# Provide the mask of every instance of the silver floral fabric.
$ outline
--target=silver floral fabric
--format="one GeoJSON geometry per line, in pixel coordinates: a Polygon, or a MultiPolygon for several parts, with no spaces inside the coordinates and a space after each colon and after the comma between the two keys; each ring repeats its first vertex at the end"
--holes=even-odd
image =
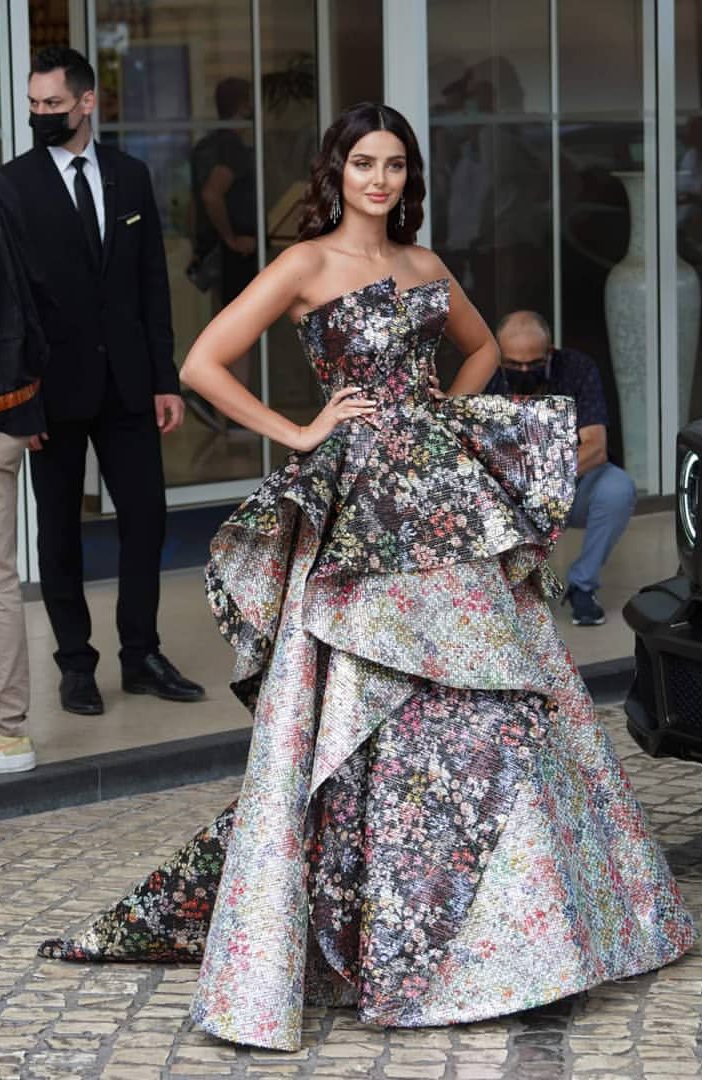
{"type": "Polygon", "coordinates": [[[693,942],[693,926],[574,666],[557,634],[544,598],[556,588],[545,561],[568,517],[577,466],[573,403],[565,398],[460,397],[435,405],[426,390],[448,311],[448,281],[438,280],[401,293],[390,277],[331,301],[303,318],[299,336],[325,396],[353,381],[379,400],[373,421],[345,423],[311,454],[294,454],[225,522],[213,542],[206,589],[221,632],[234,648],[233,688],[254,712],[252,742],[242,791],[236,806],[156,875],[156,892],[145,882],[76,942],[46,942],[45,954],[77,958],[201,955],[204,931],[211,918],[192,1015],[210,1033],[232,1041],[280,1049],[299,1049],[303,1004],[355,1004],[362,1022],[414,1026],[464,1022],[538,1005],[607,980],[651,970],[680,956],[693,942]],[[190,933],[173,920],[172,880],[193,916],[190,933]],[[143,935],[135,944],[126,921],[143,935]]]}

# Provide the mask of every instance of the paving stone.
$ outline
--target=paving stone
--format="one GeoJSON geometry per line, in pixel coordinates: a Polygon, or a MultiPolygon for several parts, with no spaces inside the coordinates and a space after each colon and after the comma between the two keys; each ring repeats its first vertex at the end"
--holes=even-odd
{"type": "Polygon", "coordinates": [[[19,1006],[31,1008],[37,1006],[42,1009],[49,1008],[64,1008],[66,1003],[65,995],[49,991],[42,993],[25,992],[8,997],[7,1002],[8,1006],[19,1006]]]}
{"type": "Polygon", "coordinates": [[[451,1039],[447,1033],[416,1031],[390,1031],[388,1033],[391,1048],[397,1046],[404,1046],[410,1048],[448,1050],[451,1046],[451,1039]]]}
{"type": "Polygon", "coordinates": [[[285,1063],[293,1061],[304,1061],[308,1059],[309,1055],[309,1048],[304,1048],[299,1051],[293,1052],[277,1052],[273,1050],[254,1050],[250,1051],[250,1056],[252,1060],[260,1063],[266,1061],[270,1063],[285,1063]]]}
{"type": "Polygon", "coordinates": [[[590,1052],[599,1046],[603,1048],[609,1055],[629,1052],[633,1047],[633,1043],[631,1039],[617,1039],[609,1037],[601,1037],[571,1036],[568,1041],[573,1052],[577,1053],[590,1052]]]}
{"type": "Polygon", "coordinates": [[[506,1046],[509,1036],[509,1031],[507,1027],[502,1030],[493,1032],[485,1031],[472,1031],[468,1034],[459,1034],[458,1038],[460,1045],[465,1045],[479,1047],[501,1047],[506,1046]]]}
{"type": "MultiPolygon", "coordinates": [[[[175,1054],[177,1063],[191,1062],[204,1063],[209,1062],[230,1064],[236,1060],[237,1052],[235,1045],[228,1047],[211,1046],[211,1041],[209,1045],[179,1047],[175,1054]]],[[[307,1057],[307,1051],[302,1056],[307,1057]]]]}
{"type": "Polygon", "coordinates": [[[461,1064],[470,1064],[471,1062],[487,1064],[498,1064],[502,1063],[506,1060],[508,1053],[507,1049],[497,1048],[472,1048],[474,1049],[455,1051],[452,1055],[452,1060],[461,1064]]]}
{"type": "Polygon", "coordinates": [[[39,1019],[43,1019],[45,1023],[55,1019],[56,1014],[55,1010],[49,1010],[37,1007],[29,1010],[25,1007],[8,1007],[1,1012],[0,1021],[4,1024],[11,1024],[16,1023],[22,1025],[35,1022],[39,1019]]]}
{"type": "Polygon", "coordinates": [[[625,1070],[630,1069],[634,1066],[635,1060],[633,1056],[622,1056],[621,1058],[604,1054],[591,1054],[587,1055],[579,1055],[575,1058],[573,1072],[581,1072],[590,1070],[605,1069],[614,1069],[619,1068],[623,1074],[625,1070]]]}
{"type": "Polygon", "coordinates": [[[366,1078],[369,1076],[368,1065],[363,1063],[337,1062],[332,1065],[328,1062],[322,1062],[315,1067],[313,1072],[308,1074],[316,1080],[339,1080],[339,1078],[354,1080],[354,1078],[361,1076],[366,1078]]]}
{"type": "Polygon", "coordinates": [[[380,1049],[361,1043],[355,1042],[333,1043],[329,1042],[324,1045],[320,1046],[318,1052],[320,1056],[343,1059],[354,1058],[377,1058],[381,1052],[380,1049]]]}
{"type": "Polygon", "coordinates": [[[110,1035],[115,1033],[119,1028],[118,1022],[96,1022],[87,1018],[85,1021],[57,1021],[53,1028],[53,1032],[58,1035],[74,1035],[79,1034],[98,1035],[110,1035]]]}
{"type": "Polygon", "coordinates": [[[228,1077],[232,1075],[228,1067],[224,1066],[222,1072],[217,1065],[205,1066],[191,1064],[187,1065],[179,1065],[171,1066],[168,1070],[168,1076],[172,1075],[189,1077],[198,1076],[206,1076],[211,1077],[226,1076],[228,1077]]]}
{"type": "Polygon", "coordinates": [[[135,1032],[130,1029],[121,1033],[114,1042],[113,1046],[117,1047],[123,1045],[130,1048],[142,1046],[172,1046],[173,1042],[173,1033],[156,1032],[155,1030],[135,1032]]]}
{"type": "Polygon", "coordinates": [[[683,1077],[697,1077],[702,1076],[702,1065],[698,1062],[681,1062],[675,1061],[674,1065],[661,1074],[661,1067],[665,1065],[661,1061],[655,1064],[643,1063],[643,1069],[644,1075],[648,1080],[654,1078],[656,1080],[663,1075],[679,1080],[683,1077]]]}
{"type": "MultiPolygon", "coordinates": [[[[580,1074],[572,1074],[575,1075],[580,1075],[592,1077],[592,1080],[623,1080],[623,1074],[619,1072],[599,1071],[599,1069],[596,1073],[580,1074]]],[[[640,1075],[636,1069],[632,1075],[636,1076],[640,1075]]]]}
{"type": "Polygon", "coordinates": [[[160,1066],[164,1065],[170,1053],[170,1047],[155,1047],[136,1048],[131,1050],[125,1047],[119,1047],[114,1050],[109,1061],[115,1064],[131,1064],[151,1066],[160,1066]]]}
{"type": "Polygon", "coordinates": [[[107,1065],[100,1074],[100,1080],[161,1080],[161,1069],[144,1066],[143,1067],[135,1066],[107,1065]]]}
{"type": "Polygon", "coordinates": [[[274,1073],[267,1069],[261,1065],[255,1065],[248,1068],[246,1074],[248,1076],[256,1075],[257,1076],[265,1076],[272,1080],[278,1077],[298,1076],[302,1075],[297,1066],[279,1066],[274,1073]]]}
{"type": "Polygon", "coordinates": [[[8,1034],[11,1030],[10,1026],[0,1029],[0,1056],[7,1053],[11,1053],[16,1050],[28,1047],[32,1047],[36,1044],[37,1038],[36,1034],[31,1034],[21,1035],[17,1033],[8,1034]]]}
{"type": "Polygon", "coordinates": [[[383,1071],[385,1076],[389,1078],[397,1078],[397,1080],[413,1080],[418,1077],[418,1080],[442,1080],[445,1074],[445,1065],[396,1065],[390,1064],[385,1066],[383,1071]]]}
{"type": "Polygon", "coordinates": [[[156,1031],[162,1032],[171,1031],[169,1032],[178,1031],[181,1027],[183,1022],[182,1018],[171,1018],[145,1019],[140,1018],[140,1013],[138,1018],[129,1020],[129,1030],[137,1033],[156,1031]]]}
{"type": "Polygon", "coordinates": [[[426,1062],[431,1063],[446,1062],[446,1053],[441,1050],[419,1047],[411,1048],[399,1048],[391,1047],[390,1052],[390,1063],[395,1064],[408,1064],[426,1062]]]}
{"type": "Polygon", "coordinates": [[[473,1065],[467,1064],[463,1064],[456,1066],[454,1072],[455,1080],[501,1080],[504,1075],[502,1069],[493,1068],[477,1063],[473,1065]]]}
{"type": "Polygon", "coordinates": [[[98,1051],[101,1045],[100,1041],[92,1037],[66,1036],[51,1035],[45,1038],[44,1041],[48,1047],[54,1050],[98,1051]]]}

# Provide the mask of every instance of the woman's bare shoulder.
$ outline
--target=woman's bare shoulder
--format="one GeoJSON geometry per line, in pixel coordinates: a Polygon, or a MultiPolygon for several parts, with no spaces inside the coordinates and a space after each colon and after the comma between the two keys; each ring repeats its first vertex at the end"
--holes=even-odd
{"type": "Polygon", "coordinates": [[[441,277],[448,276],[447,268],[438,255],[430,249],[420,245],[415,244],[407,247],[407,256],[417,276],[425,280],[433,280],[441,277]]]}
{"type": "Polygon", "coordinates": [[[307,278],[318,273],[323,269],[325,258],[323,248],[314,240],[295,242],[283,251],[271,264],[281,273],[307,278]]]}

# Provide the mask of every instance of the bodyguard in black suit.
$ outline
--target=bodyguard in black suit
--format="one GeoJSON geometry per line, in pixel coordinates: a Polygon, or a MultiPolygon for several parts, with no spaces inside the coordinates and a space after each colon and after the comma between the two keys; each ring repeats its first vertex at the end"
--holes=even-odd
{"type": "Polygon", "coordinates": [[[32,440],[32,477],[37,501],[39,561],[43,596],[59,646],[55,656],[62,673],[61,698],[64,708],[81,714],[104,711],[94,675],[99,653],[90,645],[91,621],[84,595],[80,522],[87,442],[92,442],[117,513],[120,548],[117,618],[124,689],[134,693],[153,693],[172,700],[198,700],[203,688],[183,678],[160,652],[156,626],[160,562],[165,525],[165,497],[160,438],[182,423],[183,407],[174,363],[169,291],[162,235],[147,168],[143,163],[115,149],[99,146],[92,139],[90,119],[95,103],[93,70],[79,52],[51,46],[35,57],[29,80],[30,119],[38,146],[3,168],[21,201],[27,232],[62,316],[44,327],[50,346],[50,360],[43,387],[48,431],[32,440]]]}

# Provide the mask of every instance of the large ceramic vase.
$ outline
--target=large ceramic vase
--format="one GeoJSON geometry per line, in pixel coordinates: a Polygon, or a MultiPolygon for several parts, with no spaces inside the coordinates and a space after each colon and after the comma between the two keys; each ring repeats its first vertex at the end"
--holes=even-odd
{"type": "MultiPolygon", "coordinates": [[[[628,197],[631,223],[629,245],[626,256],[609,271],[605,286],[605,312],[613,369],[618,392],[625,466],[640,490],[654,490],[658,480],[651,468],[649,437],[648,410],[652,403],[648,401],[649,388],[657,381],[657,371],[652,367],[654,358],[648,354],[647,343],[644,206],[644,172],[614,172],[623,184],[628,197]]],[[[684,423],[688,416],[700,324],[700,284],[694,269],[678,256],[676,269],[677,277],[678,346],[677,367],[679,424],[684,423]]]]}

